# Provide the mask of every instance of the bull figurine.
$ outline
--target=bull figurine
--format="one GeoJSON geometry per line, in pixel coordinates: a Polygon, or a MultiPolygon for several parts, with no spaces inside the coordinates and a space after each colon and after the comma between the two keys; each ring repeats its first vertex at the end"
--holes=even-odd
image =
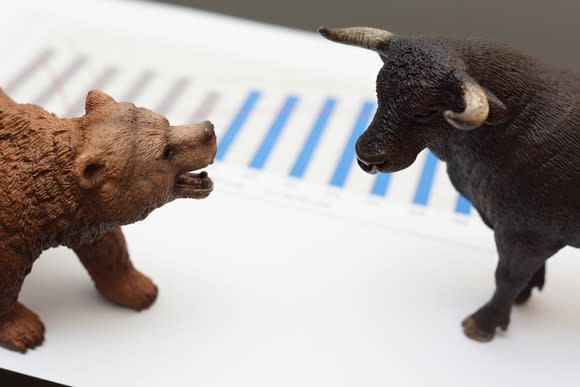
{"type": "Polygon", "coordinates": [[[545,284],[545,261],[565,246],[580,247],[580,77],[578,73],[550,67],[506,45],[475,39],[460,40],[398,36],[383,30],[361,27],[337,29],[321,28],[319,32],[328,40],[374,50],[384,62],[376,80],[378,108],[371,123],[355,144],[359,167],[369,173],[400,171],[413,163],[419,152],[427,148],[446,164],[449,178],[456,189],[471,201],[485,224],[493,230],[499,258],[495,274],[495,291],[489,301],[463,321],[463,331],[470,338],[484,342],[492,340],[498,328],[506,330],[509,324],[512,305],[526,303],[534,288],[542,289],[545,284]]]}

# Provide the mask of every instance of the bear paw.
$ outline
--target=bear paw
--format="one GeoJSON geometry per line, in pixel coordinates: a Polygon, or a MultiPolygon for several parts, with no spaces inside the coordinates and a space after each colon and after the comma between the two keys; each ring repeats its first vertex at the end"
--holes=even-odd
{"type": "Polygon", "coordinates": [[[115,280],[97,284],[96,286],[101,295],[112,302],[119,305],[139,311],[147,308],[153,304],[157,296],[158,290],[155,284],[146,276],[134,269],[131,270],[118,277],[115,280]]]}
{"type": "Polygon", "coordinates": [[[23,353],[42,344],[44,337],[45,327],[37,314],[36,314],[20,303],[16,303],[12,308],[12,310],[0,318],[0,346],[23,353]]]}

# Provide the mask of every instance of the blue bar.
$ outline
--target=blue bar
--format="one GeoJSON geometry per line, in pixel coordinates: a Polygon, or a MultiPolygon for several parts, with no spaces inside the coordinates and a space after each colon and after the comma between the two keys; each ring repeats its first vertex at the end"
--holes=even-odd
{"type": "Polygon", "coordinates": [[[413,201],[414,204],[419,205],[426,206],[428,202],[432,187],[437,164],[437,158],[429,151],[427,151],[427,156],[424,164],[422,173],[419,181],[413,201]]]}
{"type": "Polygon", "coordinates": [[[262,169],[269,156],[286,123],[298,100],[297,96],[288,96],[285,102],[271,126],[262,143],[255,154],[249,165],[251,168],[262,169]]]}
{"type": "Polygon", "coordinates": [[[376,109],[376,105],[372,102],[366,101],[363,105],[358,117],[352,130],[351,135],[344,149],[341,157],[334,173],[330,181],[330,185],[337,187],[343,187],[355,157],[355,146],[358,138],[366,128],[371,118],[372,113],[376,109]]]}
{"type": "Polygon", "coordinates": [[[251,111],[254,107],[257,101],[261,96],[260,91],[253,90],[248,95],[244,103],[226,131],[221,140],[218,144],[218,148],[215,159],[218,160],[222,160],[232,144],[251,111]]]}
{"type": "Polygon", "coordinates": [[[391,177],[391,173],[380,173],[375,179],[375,181],[371,191],[372,194],[378,196],[385,196],[390,182],[391,177]]]}
{"type": "Polygon", "coordinates": [[[470,202],[463,196],[459,194],[458,199],[456,205],[455,211],[460,214],[463,214],[468,215],[471,211],[472,206],[470,202]]]}
{"type": "Polygon", "coordinates": [[[291,177],[299,178],[303,177],[310,161],[328,122],[328,120],[336,105],[336,98],[327,98],[325,101],[316,121],[315,122],[309,135],[305,142],[301,151],[290,172],[291,177]]]}

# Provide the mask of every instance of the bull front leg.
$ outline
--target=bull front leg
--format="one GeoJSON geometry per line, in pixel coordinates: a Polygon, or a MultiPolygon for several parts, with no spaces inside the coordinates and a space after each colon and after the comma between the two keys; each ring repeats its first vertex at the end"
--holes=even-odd
{"type": "Polygon", "coordinates": [[[85,245],[74,249],[83,265],[87,270],[100,294],[113,303],[137,310],[147,309],[155,300],[157,295],[157,288],[150,279],[135,269],[130,260],[124,236],[120,228],[116,227],[99,240],[91,244],[85,245]]]}
{"type": "Polygon", "coordinates": [[[516,301],[521,301],[519,298],[525,295],[528,287],[540,285],[538,281],[543,281],[543,268],[546,260],[564,246],[560,243],[546,240],[536,233],[516,233],[509,231],[495,230],[495,237],[499,258],[495,274],[496,289],[490,301],[473,314],[465,319],[462,324],[465,335],[472,339],[483,342],[491,341],[495,334],[497,327],[507,331],[510,319],[511,308],[516,301]]]}
{"type": "Polygon", "coordinates": [[[24,279],[30,272],[33,262],[33,258],[10,251],[6,251],[0,250],[0,345],[6,348],[24,353],[28,349],[33,348],[41,344],[44,340],[45,327],[39,317],[25,306],[17,301],[24,279]]]}

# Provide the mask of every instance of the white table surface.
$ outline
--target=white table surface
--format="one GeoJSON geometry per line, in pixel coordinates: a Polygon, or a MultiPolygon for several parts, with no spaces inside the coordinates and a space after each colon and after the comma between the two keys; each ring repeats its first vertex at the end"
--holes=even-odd
{"type": "MultiPolygon", "coordinates": [[[[564,249],[548,266],[547,288],[526,307],[514,309],[510,330],[486,345],[464,339],[459,321],[486,301],[492,291],[495,254],[491,236],[476,218],[454,224],[441,212],[412,212],[393,203],[369,211],[370,202],[356,195],[329,193],[328,206],[316,207],[285,198],[277,190],[282,183],[278,177],[219,163],[207,169],[216,181],[216,191],[205,201],[176,201],[154,212],[147,220],[124,228],[135,265],[154,279],[161,292],[152,309],[138,313],[110,305],[99,297],[77,259],[66,249],[51,249],[38,260],[21,293],[21,300],[40,315],[47,328],[45,345],[24,355],[0,350],[0,367],[76,386],[303,386],[577,386],[580,373],[580,302],[570,295],[577,293],[580,262],[574,249],[564,249]],[[396,221],[382,221],[392,215],[396,221]]],[[[372,95],[372,86],[380,61],[369,53],[329,43],[310,34],[184,9],[130,1],[61,1],[21,1],[3,4],[0,43],[4,65],[0,77],[5,77],[47,39],[63,42],[63,32],[71,26],[138,38],[145,47],[193,47],[186,55],[208,52],[224,60],[215,63],[216,76],[236,64],[229,77],[258,77],[261,85],[271,84],[280,89],[315,78],[319,89],[327,85],[372,95]],[[263,68],[277,69],[265,75],[263,68]]],[[[108,39],[95,51],[131,61],[131,53],[114,53],[116,41],[108,39]]],[[[323,200],[326,193],[299,182],[286,189],[305,196],[311,191],[323,200]]],[[[83,45],[70,36],[71,45],[76,51],[83,45]]],[[[171,57],[155,64],[173,66],[171,57]]],[[[50,107],[57,112],[60,102],[52,100],[50,107]]],[[[218,113],[214,122],[225,125],[218,113]]]]}

